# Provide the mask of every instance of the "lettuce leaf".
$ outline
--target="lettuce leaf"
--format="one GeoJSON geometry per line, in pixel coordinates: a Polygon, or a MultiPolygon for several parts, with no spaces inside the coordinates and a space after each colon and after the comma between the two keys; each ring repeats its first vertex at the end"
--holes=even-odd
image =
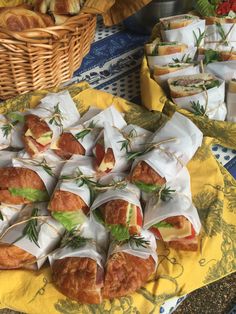
{"type": "Polygon", "coordinates": [[[171,224],[165,221],[161,221],[157,223],[152,226],[153,227],[158,228],[156,229],[161,228],[171,228],[175,227],[171,224]]]}
{"type": "Polygon", "coordinates": [[[149,193],[154,192],[160,189],[161,187],[160,185],[152,184],[148,184],[140,181],[136,181],[135,184],[141,191],[149,193]]]}
{"type": "Polygon", "coordinates": [[[52,216],[64,226],[66,230],[70,231],[72,230],[79,225],[83,224],[86,221],[87,217],[82,211],[73,211],[69,212],[52,212],[52,216]]]}
{"type": "Polygon", "coordinates": [[[23,197],[29,201],[34,202],[40,202],[47,201],[49,200],[49,196],[47,191],[44,190],[44,191],[36,189],[28,188],[9,188],[9,192],[14,196],[19,196],[23,197]]]}

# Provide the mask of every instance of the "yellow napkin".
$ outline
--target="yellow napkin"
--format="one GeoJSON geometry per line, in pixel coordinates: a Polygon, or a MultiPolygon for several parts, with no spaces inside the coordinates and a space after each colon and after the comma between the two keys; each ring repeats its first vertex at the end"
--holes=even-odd
{"type": "MultiPolygon", "coordinates": [[[[158,241],[158,253],[159,261],[156,273],[145,286],[132,295],[110,301],[106,300],[100,305],[83,305],[69,299],[59,293],[53,284],[49,267],[45,267],[37,272],[20,270],[10,271],[0,271],[0,308],[8,307],[20,311],[33,314],[82,313],[140,313],[144,314],[159,313],[159,306],[166,300],[174,296],[181,296],[236,271],[236,182],[230,174],[219,164],[211,153],[210,146],[215,141],[213,137],[222,136],[221,140],[229,144],[232,134],[223,128],[219,130],[216,125],[207,125],[202,120],[199,125],[212,137],[205,137],[202,146],[188,165],[191,177],[193,200],[199,212],[203,227],[200,238],[201,248],[198,252],[190,252],[176,251],[158,241]],[[221,132],[225,133],[223,138],[221,132]]],[[[69,90],[80,112],[84,113],[90,105],[104,108],[114,103],[119,110],[125,113],[125,118],[128,122],[132,122],[152,130],[156,129],[167,120],[167,116],[157,111],[151,112],[146,109],[104,92],[91,89],[87,83],[70,86],[69,90]]],[[[38,91],[33,93],[22,95],[7,101],[0,107],[0,113],[5,113],[11,110],[22,110],[26,108],[36,106],[41,98],[48,92],[38,91]]],[[[174,110],[170,103],[168,111],[174,110]]]]}

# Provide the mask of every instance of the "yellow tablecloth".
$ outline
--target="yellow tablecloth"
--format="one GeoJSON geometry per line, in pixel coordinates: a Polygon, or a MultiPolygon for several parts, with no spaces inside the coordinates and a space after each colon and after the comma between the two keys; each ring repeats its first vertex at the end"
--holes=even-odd
{"type": "MultiPolygon", "coordinates": [[[[221,125],[209,124],[200,119],[198,123],[203,131],[210,136],[204,138],[204,143],[188,166],[191,176],[193,200],[199,212],[203,227],[201,234],[201,248],[199,252],[186,252],[176,251],[158,242],[158,251],[159,261],[156,273],[145,286],[132,295],[110,301],[105,301],[100,305],[83,305],[68,299],[56,290],[53,284],[49,267],[45,267],[37,272],[19,270],[15,271],[0,271],[0,308],[7,307],[28,313],[37,314],[50,314],[61,313],[65,314],[90,313],[158,313],[161,303],[169,298],[186,294],[209,283],[217,280],[235,271],[236,263],[236,182],[230,174],[219,164],[211,153],[210,146],[220,135],[222,144],[228,145],[233,135],[236,140],[235,129],[227,124],[221,125]]],[[[104,92],[91,89],[88,84],[84,83],[68,87],[80,113],[84,113],[90,105],[104,108],[114,103],[119,110],[125,113],[125,119],[129,122],[154,130],[167,120],[167,116],[157,111],[151,112],[146,109],[104,92]]],[[[20,110],[37,105],[38,101],[45,95],[47,91],[40,91],[23,95],[7,101],[0,108],[0,114],[12,110],[20,110]]],[[[169,113],[175,109],[170,103],[167,107],[169,113]]]]}

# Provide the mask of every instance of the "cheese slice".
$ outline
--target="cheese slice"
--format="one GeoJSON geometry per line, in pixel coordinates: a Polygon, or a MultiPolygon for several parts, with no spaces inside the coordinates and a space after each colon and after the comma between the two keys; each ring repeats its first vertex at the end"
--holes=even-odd
{"type": "Polygon", "coordinates": [[[158,229],[162,237],[163,241],[167,242],[170,241],[178,239],[181,239],[191,235],[192,233],[191,223],[188,221],[187,220],[184,224],[183,228],[178,229],[173,227],[159,227],[158,229]]]}
{"type": "Polygon", "coordinates": [[[106,162],[103,160],[99,166],[98,169],[99,171],[104,172],[107,170],[112,170],[114,166],[114,162],[110,161],[112,162],[106,162]]]}
{"type": "Polygon", "coordinates": [[[50,143],[52,138],[52,133],[51,131],[44,134],[44,135],[39,138],[35,138],[30,129],[28,129],[25,134],[26,138],[28,136],[33,138],[40,144],[44,146],[50,143]]]}

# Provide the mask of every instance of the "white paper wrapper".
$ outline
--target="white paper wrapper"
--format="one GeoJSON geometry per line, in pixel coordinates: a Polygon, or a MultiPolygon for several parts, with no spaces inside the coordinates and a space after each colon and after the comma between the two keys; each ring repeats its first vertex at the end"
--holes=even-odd
{"type": "MultiPolygon", "coordinates": [[[[39,231],[38,240],[39,247],[33,242],[32,242],[26,237],[19,239],[22,235],[23,230],[27,223],[16,226],[7,232],[1,241],[4,243],[8,243],[10,244],[14,242],[14,245],[26,251],[31,254],[37,258],[37,265],[38,269],[41,267],[47,258],[47,254],[49,254],[55,247],[59,241],[61,237],[64,232],[64,229],[61,224],[60,224],[51,217],[45,217],[45,222],[38,220],[39,231]]],[[[37,207],[39,211],[38,214],[40,216],[50,216],[49,212],[46,210],[47,206],[47,203],[36,203],[31,205],[27,205],[21,212],[20,221],[25,220],[31,217],[32,210],[37,207]]]]}
{"type": "Polygon", "coordinates": [[[54,189],[57,182],[57,177],[58,177],[62,167],[63,167],[64,162],[56,155],[51,151],[50,150],[46,152],[37,156],[37,158],[31,159],[27,153],[23,151],[18,154],[17,158],[12,158],[12,163],[13,167],[18,167],[30,169],[37,173],[44,183],[49,195],[51,195],[54,189]],[[53,176],[46,172],[43,167],[38,164],[43,161],[44,159],[46,163],[50,168],[51,168],[54,175],[53,176]]]}
{"type": "MultiPolygon", "coordinates": [[[[181,28],[170,30],[162,30],[161,33],[163,41],[168,42],[180,42],[192,47],[196,46],[196,41],[195,37],[199,38],[199,35],[204,33],[205,29],[205,20],[199,20],[195,19],[197,20],[187,26],[181,28]],[[194,37],[194,32],[195,34],[195,36],[194,37]]],[[[181,16],[182,15],[177,15],[176,18],[181,16]]],[[[203,40],[200,44],[200,47],[203,43],[203,40]]]]}
{"type": "Polygon", "coordinates": [[[189,172],[185,166],[179,173],[177,177],[171,181],[166,182],[166,186],[177,192],[172,192],[172,199],[165,201],[160,200],[157,204],[156,199],[150,198],[147,204],[145,209],[144,222],[144,229],[149,229],[153,225],[169,217],[180,216],[184,216],[190,221],[193,226],[196,233],[198,234],[201,228],[201,224],[197,210],[192,202],[192,197],[191,190],[190,177],[189,172]]]}
{"type": "Polygon", "coordinates": [[[227,36],[227,43],[229,44],[225,44],[222,42],[222,38],[219,31],[219,26],[218,28],[216,24],[206,26],[206,33],[204,47],[207,49],[211,49],[219,51],[230,51],[235,50],[236,46],[236,24],[230,23],[222,23],[221,26],[225,35],[227,36]]]}
{"type": "MultiPolygon", "coordinates": [[[[98,194],[98,195],[95,199],[91,207],[92,211],[101,206],[101,205],[113,200],[117,200],[120,199],[128,202],[137,206],[141,209],[141,205],[139,200],[140,198],[140,190],[134,185],[128,182],[126,187],[122,189],[109,189],[106,191],[102,193],[98,194]]],[[[121,174],[111,173],[105,177],[100,180],[99,183],[106,185],[112,182],[113,181],[122,181],[126,176],[125,174],[121,174]]]]}
{"type": "Polygon", "coordinates": [[[185,61],[189,58],[194,59],[197,49],[198,48],[193,47],[189,47],[185,52],[181,53],[177,53],[169,55],[161,56],[147,56],[148,64],[151,70],[153,70],[155,64],[156,65],[165,65],[172,62],[175,62],[175,59],[178,59],[180,63],[181,62],[187,62],[185,61]]]}
{"type": "Polygon", "coordinates": [[[88,243],[84,246],[80,248],[74,249],[68,247],[60,248],[56,250],[49,256],[49,260],[51,265],[58,259],[62,259],[68,257],[85,257],[90,258],[96,261],[99,266],[103,268],[104,263],[105,265],[106,256],[105,252],[107,248],[108,242],[108,234],[104,227],[100,224],[93,220],[91,220],[84,224],[82,229],[80,235],[85,238],[92,239],[93,241],[88,243]]]}
{"type": "Polygon", "coordinates": [[[116,253],[123,252],[144,259],[148,259],[151,255],[157,267],[158,256],[157,258],[156,248],[157,250],[156,242],[155,238],[153,234],[147,230],[142,230],[139,236],[150,242],[150,244],[147,248],[139,246],[138,248],[136,245],[131,245],[130,243],[126,243],[122,245],[117,246],[114,241],[112,242],[109,248],[108,256],[109,256],[116,253]]]}
{"type": "Polygon", "coordinates": [[[228,92],[227,97],[227,106],[228,110],[227,117],[227,121],[234,122],[236,122],[236,93],[234,93],[228,92]]]}
{"type": "Polygon", "coordinates": [[[195,65],[182,69],[181,69],[177,71],[171,73],[165,74],[160,76],[154,75],[154,80],[160,85],[164,88],[166,88],[168,87],[167,80],[170,78],[179,76],[199,74],[200,73],[199,66],[193,66],[195,65]]]}
{"type": "Polygon", "coordinates": [[[120,172],[125,171],[130,167],[130,163],[127,161],[126,150],[124,149],[121,150],[122,145],[122,141],[126,140],[125,139],[121,132],[120,132],[118,128],[111,126],[109,122],[104,122],[104,129],[102,133],[101,133],[99,137],[102,136],[104,137],[104,147],[106,152],[108,148],[111,148],[113,152],[115,159],[115,165],[113,169],[112,168],[112,172],[120,172]]]}
{"type": "MultiPolygon", "coordinates": [[[[87,176],[91,176],[94,177],[94,182],[95,180],[95,172],[93,169],[93,165],[94,159],[89,157],[79,156],[74,155],[65,165],[62,170],[60,176],[67,176],[72,177],[76,175],[76,171],[78,170],[87,176]]],[[[76,184],[75,180],[59,180],[57,186],[56,185],[56,190],[60,190],[70,192],[75,194],[81,197],[81,199],[85,202],[87,206],[90,206],[90,193],[89,189],[86,184],[80,187],[76,184]]]]}
{"type": "Polygon", "coordinates": [[[18,152],[3,150],[4,151],[0,151],[0,167],[4,167],[11,166],[12,164],[12,159],[17,156],[18,152]]]}
{"type": "Polygon", "coordinates": [[[122,131],[128,138],[130,134],[133,137],[130,137],[130,144],[128,147],[128,151],[132,152],[136,152],[142,150],[147,141],[153,133],[147,130],[136,125],[130,124],[129,124],[122,129],[122,131]]]}
{"type": "Polygon", "coordinates": [[[207,64],[205,67],[206,72],[212,73],[213,74],[217,77],[223,80],[228,81],[234,78],[236,78],[236,60],[230,60],[228,61],[215,62],[207,64]]]}
{"type": "Polygon", "coordinates": [[[158,148],[154,149],[146,154],[135,159],[133,163],[132,168],[133,169],[139,161],[144,161],[148,164],[162,177],[166,179],[166,181],[170,181],[174,179],[183,167],[185,165],[191,160],[197,150],[202,144],[203,134],[192,121],[184,116],[177,112],[176,112],[168,122],[160,129],[154,133],[151,143],[160,143],[172,139],[174,140],[161,144],[158,148]]]}
{"type": "Polygon", "coordinates": [[[3,219],[2,221],[0,218],[0,234],[1,234],[17,219],[20,212],[24,206],[20,205],[15,205],[13,206],[5,204],[1,204],[0,207],[0,211],[2,215],[3,219]]]}
{"type": "Polygon", "coordinates": [[[173,101],[180,107],[186,109],[190,111],[193,111],[191,102],[198,102],[198,100],[200,104],[204,109],[206,105],[208,102],[206,114],[210,119],[220,120],[224,121],[227,113],[227,111],[226,106],[224,102],[225,96],[225,83],[224,81],[219,79],[220,83],[220,87],[215,87],[208,90],[206,92],[204,91],[195,95],[187,96],[185,97],[173,98],[173,101]]]}
{"type": "Polygon", "coordinates": [[[52,142],[52,146],[60,135],[62,131],[61,127],[56,125],[55,123],[49,123],[52,117],[55,112],[55,107],[58,105],[62,117],[61,121],[63,129],[67,128],[72,125],[79,121],[80,115],[68,91],[64,91],[59,93],[49,93],[46,97],[42,99],[39,105],[34,109],[29,110],[27,113],[30,113],[36,115],[41,118],[46,122],[53,133],[52,142]]]}
{"type": "Polygon", "coordinates": [[[4,135],[4,129],[3,131],[4,126],[8,124],[9,122],[5,117],[4,115],[0,115],[0,150],[4,149],[10,146],[11,142],[11,133],[7,136],[4,135]]]}
{"type": "MultiPolygon", "coordinates": [[[[87,128],[92,124],[95,125],[94,129],[82,139],[77,140],[80,142],[80,143],[84,148],[86,152],[86,155],[92,155],[92,150],[103,126],[106,121],[110,123],[110,125],[111,125],[119,129],[123,128],[126,124],[122,114],[118,111],[117,111],[113,105],[91,117],[88,120],[84,121],[85,120],[84,116],[79,122],[79,125],[72,128],[70,128],[70,132],[75,138],[77,134],[87,128]],[[81,123],[81,120],[85,122],[81,123]]],[[[86,117],[90,116],[92,112],[88,112],[86,117]]],[[[93,108],[93,112],[95,113],[95,111],[93,108]]]]}

